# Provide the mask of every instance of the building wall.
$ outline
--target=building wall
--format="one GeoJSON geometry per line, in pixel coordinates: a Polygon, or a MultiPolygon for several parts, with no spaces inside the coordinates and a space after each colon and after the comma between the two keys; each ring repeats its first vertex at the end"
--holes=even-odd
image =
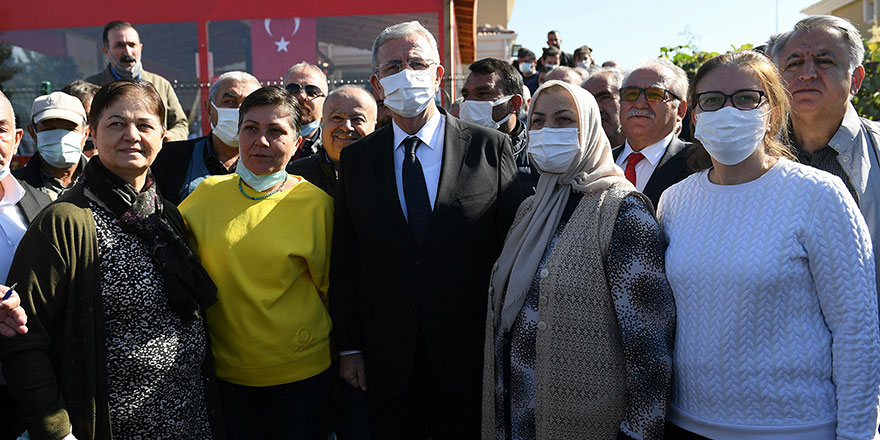
{"type": "Polygon", "coordinates": [[[484,0],[477,2],[477,17],[476,21],[477,25],[486,25],[501,26],[506,29],[514,7],[515,0],[484,0]]]}
{"type": "Polygon", "coordinates": [[[863,8],[863,2],[860,0],[856,0],[844,6],[834,10],[830,14],[847,19],[861,32],[863,36],[870,36],[870,24],[866,23],[863,8]]]}

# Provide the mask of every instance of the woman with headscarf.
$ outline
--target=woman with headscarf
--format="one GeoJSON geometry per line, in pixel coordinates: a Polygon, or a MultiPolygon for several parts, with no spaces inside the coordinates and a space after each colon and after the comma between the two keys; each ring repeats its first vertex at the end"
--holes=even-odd
{"type": "Polygon", "coordinates": [[[99,155],[89,161],[75,185],[34,219],[22,239],[8,273],[28,316],[28,333],[0,339],[4,376],[34,439],[122,439],[143,437],[199,439],[224,438],[210,345],[204,322],[204,309],[216,301],[214,285],[187,244],[183,219],[172,203],[162,200],[148,168],[161,147],[165,133],[165,106],[155,88],[149,82],[127,80],[110,83],[98,91],[92,104],[90,127],[99,155]]]}
{"type": "Polygon", "coordinates": [[[672,295],[663,270],[665,245],[648,198],[637,192],[614,163],[594,98],[582,88],[551,80],[537,90],[529,115],[529,157],[541,173],[535,195],[522,203],[493,272],[489,298],[486,338],[483,404],[483,439],[537,439],[560,438],[597,439],[634,438],[661,439],[670,388],[672,342],[674,338],[675,314],[672,295]]]}

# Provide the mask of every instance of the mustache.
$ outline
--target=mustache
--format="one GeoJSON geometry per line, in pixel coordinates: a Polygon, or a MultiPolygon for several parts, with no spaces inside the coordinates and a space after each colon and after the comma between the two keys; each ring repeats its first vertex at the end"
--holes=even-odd
{"type": "Polygon", "coordinates": [[[132,63],[137,61],[137,59],[135,57],[128,55],[120,57],[120,62],[123,63],[132,63]]]}
{"type": "Polygon", "coordinates": [[[646,116],[652,118],[656,117],[655,113],[649,109],[645,109],[633,108],[626,113],[626,117],[637,116],[646,116]]]}

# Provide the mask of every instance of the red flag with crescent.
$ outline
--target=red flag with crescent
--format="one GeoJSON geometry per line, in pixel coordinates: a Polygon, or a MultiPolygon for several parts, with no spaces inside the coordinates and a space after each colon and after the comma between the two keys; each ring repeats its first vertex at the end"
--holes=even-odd
{"type": "Polygon", "coordinates": [[[317,63],[316,19],[312,17],[302,18],[293,18],[251,19],[251,47],[253,73],[260,81],[276,81],[282,78],[290,66],[303,61],[313,64],[317,63]]]}

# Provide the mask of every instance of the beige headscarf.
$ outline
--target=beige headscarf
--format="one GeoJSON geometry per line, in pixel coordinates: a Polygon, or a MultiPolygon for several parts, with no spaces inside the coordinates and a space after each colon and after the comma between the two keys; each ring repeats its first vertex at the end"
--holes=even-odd
{"type": "Polygon", "coordinates": [[[574,98],[579,122],[579,152],[565,173],[541,173],[537,185],[533,203],[529,211],[521,221],[512,227],[498,260],[498,267],[494,274],[491,285],[495,293],[493,305],[496,317],[500,316],[503,330],[509,330],[522,307],[548,243],[557,228],[572,189],[585,193],[604,190],[616,183],[631,185],[613,159],[611,147],[602,127],[598,106],[592,95],[582,88],[564,82],[552,80],[545,83],[534,93],[528,119],[531,123],[533,109],[545,90],[554,87],[561,87],[574,98]]]}

